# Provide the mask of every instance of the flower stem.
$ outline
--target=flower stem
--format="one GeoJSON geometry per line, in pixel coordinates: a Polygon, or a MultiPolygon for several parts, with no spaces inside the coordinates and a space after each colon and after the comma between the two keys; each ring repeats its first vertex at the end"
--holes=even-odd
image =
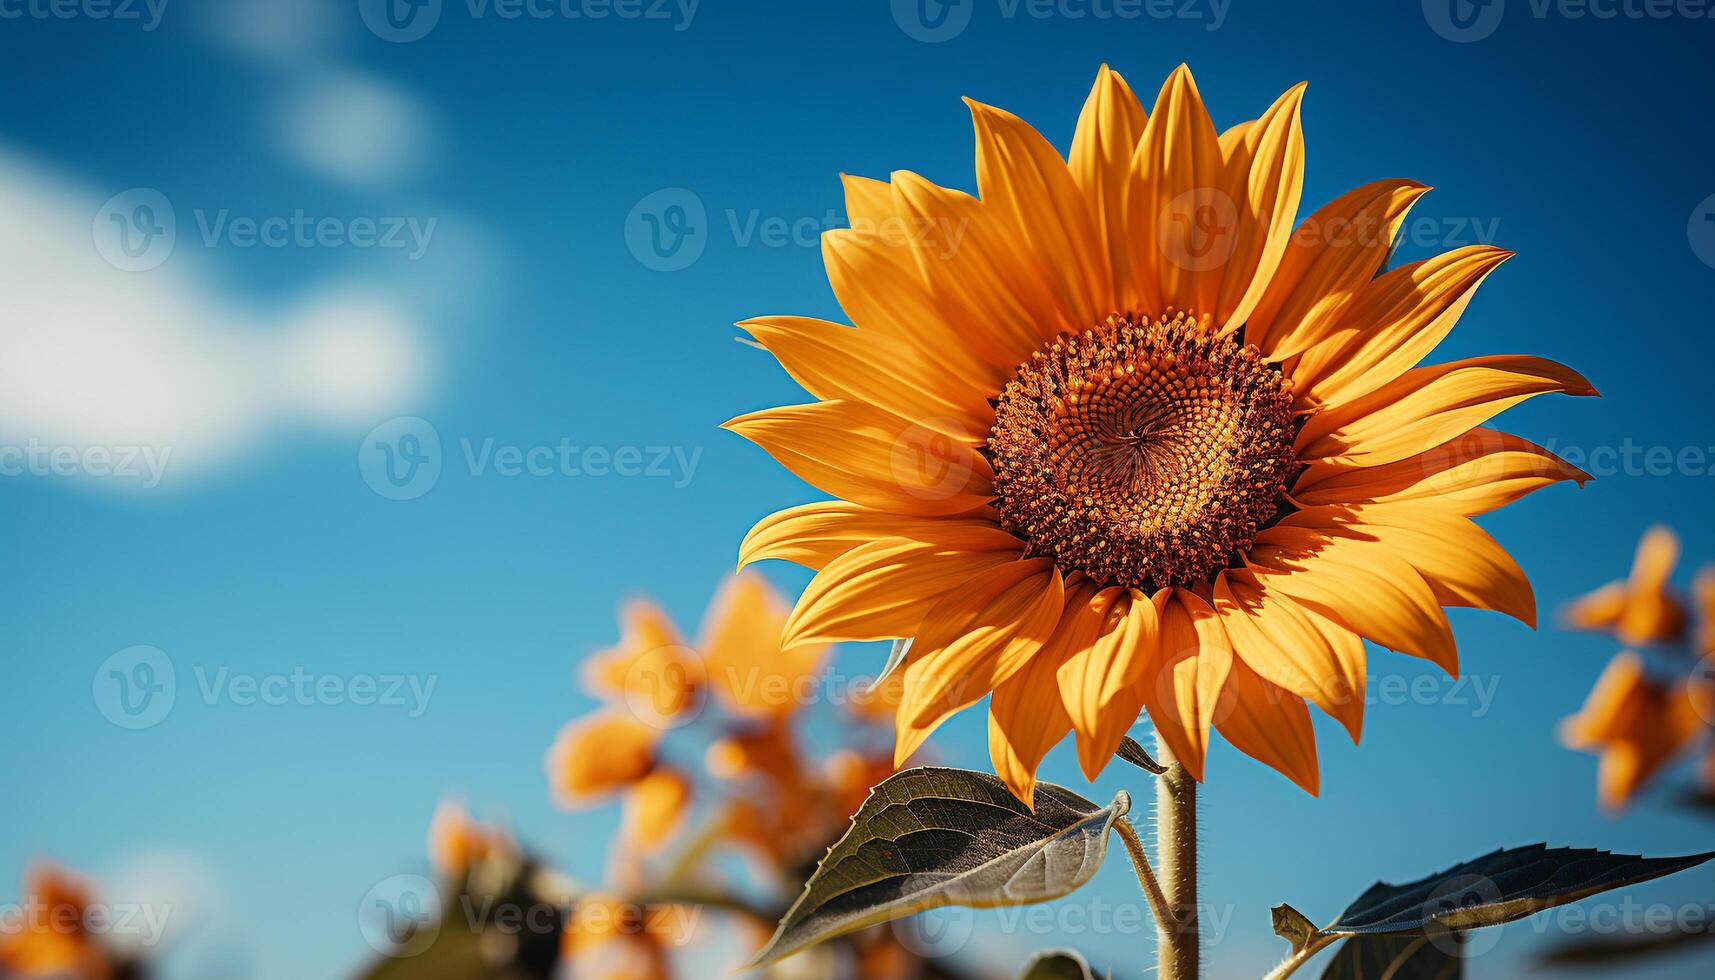
{"type": "Polygon", "coordinates": [[[1200,967],[1200,938],[1197,903],[1197,820],[1196,781],[1158,737],[1158,759],[1169,770],[1157,779],[1157,866],[1171,921],[1162,933],[1159,946],[1159,975],[1162,980],[1198,980],[1200,967]]]}
{"type": "Polygon", "coordinates": [[[1165,896],[1153,872],[1145,849],[1135,829],[1128,820],[1123,819],[1115,823],[1115,829],[1126,847],[1139,882],[1158,925],[1158,929],[1162,934],[1173,928],[1174,920],[1165,896]]]}

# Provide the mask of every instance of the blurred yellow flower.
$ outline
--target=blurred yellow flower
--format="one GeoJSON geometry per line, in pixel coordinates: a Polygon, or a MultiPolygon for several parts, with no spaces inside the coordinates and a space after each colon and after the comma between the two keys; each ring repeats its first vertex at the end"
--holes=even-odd
{"type": "Polygon", "coordinates": [[[428,841],[428,849],[431,863],[439,874],[447,878],[461,878],[474,866],[495,857],[516,852],[510,835],[502,829],[473,820],[463,804],[448,800],[438,805],[431,820],[428,841]]]}
{"type": "Polygon", "coordinates": [[[1623,643],[1633,645],[1675,642],[1684,636],[1686,617],[1685,609],[1670,591],[1669,580],[1678,558],[1679,544],[1677,537],[1668,527],[1657,525],[1648,530],[1638,544],[1630,577],[1624,581],[1610,583],[1572,603],[1565,612],[1569,625],[1580,629],[1609,631],[1623,643]]]}
{"type": "Polygon", "coordinates": [[[585,663],[584,675],[586,688],[599,697],[622,700],[632,711],[660,725],[672,723],[694,707],[704,681],[702,662],[683,640],[665,612],[651,602],[640,600],[628,603],[621,613],[622,633],[619,645],[594,654],[585,663]]]}
{"type": "Polygon", "coordinates": [[[1565,746],[1599,754],[1598,798],[1603,808],[1613,811],[1623,808],[1653,775],[1676,756],[1704,726],[1684,682],[1666,686],[1647,677],[1643,660],[1638,654],[1628,651],[1617,656],[1601,675],[1580,712],[1564,720],[1559,733],[1565,746]]]}
{"type": "Polygon", "coordinates": [[[688,939],[671,931],[673,916],[659,914],[609,895],[593,895],[579,900],[567,922],[562,945],[563,953],[571,962],[573,975],[582,980],[671,980],[669,948],[688,939]]]}
{"type": "Polygon", "coordinates": [[[741,574],[729,579],[718,593],[705,618],[701,647],[706,671],[713,688],[725,706],[738,715],[763,719],[778,719],[792,714],[815,696],[812,687],[829,647],[821,644],[806,644],[784,651],[780,642],[791,607],[759,575],[741,574]]]}
{"type": "Polygon", "coordinates": [[[112,974],[108,956],[87,930],[86,914],[94,902],[94,887],[88,881],[50,863],[42,862],[33,866],[26,875],[24,898],[14,906],[18,915],[0,916],[0,976],[49,980],[106,980],[112,974]]]}
{"type": "Polygon", "coordinates": [[[832,499],[765,517],[744,539],[740,563],[779,557],[818,570],[787,622],[783,646],[914,637],[895,725],[901,763],[947,718],[990,694],[990,748],[995,771],[1028,803],[1042,756],[1071,731],[1086,775],[1099,772],[1144,709],[1175,756],[1201,780],[1210,728],[1314,793],[1320,777],[1307,703],[1319,706],[1359,737],[1366,675],[1364,638],[1457,672],[1456,648],[1443,606],[1490,608],[1534,624],[1534,594],[1516,562],[1471,520],[1547,483],[1589,477],[1537,445],[1480,426],[1538,393],[1596,394],[1586,379],[1554,361],[1509,354],[1417,367],[1450,331],[1481,283],[1512,253],[1479,245],[1383,271],[1411,205],[1429,189],[1405,179],[1375,182],[1335,199],[1294,229],[1304,172],[1299,84],[1257,119],[1218,133],[1188,69],[1178,68],[1148,114],[1123,78],[1103,67],[1078,122],[1069,160],[1016,115],[975,102],[977,198],[898,171],[887,181],[846,178],[848,228],[823,235],[826,275],[852,326],[801,317],[766,317],[740,324],[818,401],[746,414],[726,424],[832,499]]]}
{"type": "Polygon", "coordinates": [[[1699,629],[1697,651],[1705,656],[1715,656],[1715,566],[1705,566],[1699,572],[1694,582],[1693,593],[1700,625],[1699,629]]]}

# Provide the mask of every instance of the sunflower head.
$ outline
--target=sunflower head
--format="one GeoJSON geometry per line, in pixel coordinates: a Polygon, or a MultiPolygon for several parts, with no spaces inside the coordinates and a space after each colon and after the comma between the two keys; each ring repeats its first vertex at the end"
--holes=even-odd
{"type": "Polygon", "coordinates": [[[976,196],[907,173],[844,180],[852,228],[827,232],[822,243],[829,283],[853,326],[799,317],[765,317],[740,324],[817,400],[743,415],[727,424],[832,498],[768,516],[744,539],[740,562],[780,557],[818,570],[784,625],[784,648],[846,640],[915,639],[898,673],[897,762],[951,714],[990,694],[990,750],[998,773],[1029,803],[1039,760],[1069,731],[1092,777],[1145,710],[1171,754],[1201,779],[1210,728],[1314,793],[1319,777],[1308,707],[1333,714],[1356,739],[1361,729],[1367,641],[1457,670],[1445,606],[1489,607],[1534,624],[1534,597],[1520,568],[1470,519],[1553,482],[1589,477],[1532,443],[1482,427],[1493,416],[1538,393],[1595,394],[1578,373],[1537,357],[1500,355],[1420,367],[1509,251],[1476,245],[1387,270],[1393,242],[1425,185],[1388,179],[1343,194],[1298,223],[1303,167],[1302,85],[1294,86],[1256,119],[1218,131],[1186,67],[1169,76],[1149,112],[1117,72],[1100,70],[1066,157],[1015,115],[975,102],[976,196]]]}
{"type": "Polygon", "coordinates": [[[1214,333],[1206,319],[1193,320],[1180,313],[1143,323],[1128,315],[1114,315],[1094,329],[1056,339],[1025,362],[1001,394],[986,449],[995,471],[996,508],[1001,525],[1029,544],[1028,552],[1050,556],[1063,571],[1080,571],[1098,581],[1148,590],[1207,581],[1277,513],[1294,467],[1292,401],[1282,374],[1263,361],[1254,346],[1244,348],[1214,333]]]}

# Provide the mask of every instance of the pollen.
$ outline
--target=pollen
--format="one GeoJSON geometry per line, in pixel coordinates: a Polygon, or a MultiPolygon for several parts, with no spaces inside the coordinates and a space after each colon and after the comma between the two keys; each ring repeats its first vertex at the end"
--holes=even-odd
{"type": "Polygon", "coordinates": [[[1207,582],[1253,544],[1256,533],[1282,512],[1287,484],[1295,474],[1294,419],[1289,384],[1255,349],[1215,335],[1206,317],[1177,313],[1149,320],[1121,313],[1080,334],[1063,334],[1022,363],[997,402],[995,423],[988,440],[1002,525],[1026,542],[1029,555],[1051,557],[1063,572],[1081,571],[1098,583],[1150,590],[1207,582]]]}

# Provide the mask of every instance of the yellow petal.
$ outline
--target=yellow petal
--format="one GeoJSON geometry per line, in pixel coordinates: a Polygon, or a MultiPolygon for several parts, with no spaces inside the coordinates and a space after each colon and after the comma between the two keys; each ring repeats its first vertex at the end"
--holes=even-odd
{"type": "Polygon", "coordinates": [[[961,518],[919,517],[882,512],[840,500],[812,502],[778,511],[755,524],[740,546],[739,569],[764,559],[786,560],[819,571],[832,560],[862,544],[882,538],[897,537],[932,541],[938,530],[957,523],[971,526],[994,525],[993,513],[983,507],[961,518]]]}
{"type": "Polygon", "coordinates": [[[656,851],[668,840],[682,823],[690,805],[692,790],[689,780],[677,771],[665,768],[658,768],[642,779],[627,793],[623,818],[623,832],[627,840],[644,852],[656,851]]]}
{"type": "Polygon", "coordinates": [[[1114,310],[1112,280],[1091,215],[1064,159],[1037,131],[1011,113],[967,99],[976,132],[976,166],[979,197],[1012,232],[1050,277],[1050,285],[1060,306],[1072,322],[1093,325],[1114,310]]]}
{"type": "Polygon", "coordinates": [[[1268,682],[1247,665],[1242,658],[1234,657],[1216,714],[1216,728],[1235,748],[1282,773],[1313,796],[1319,794],[1319,767],[1310,715],[1303,699],[1268,682]]]}
{"type": "Polygon", "coordinates": [[[1343,527],[1338,516],[1318,526],[1363,539],[1374,540],[1418,569],[1442,605],[1486,609],[1509,615],[1535,629],[1536,606],[1533,588],[1519,565],[1497,542],[1468,518],[1437,508],[1406,504],[1329,508],[1331,515],[1348,515],[1352,523],[1343,527]]]}
{"type": "Polygon", "coordinates": [[[895,216],[893,205],[891,189],[886,181],[846,174],[842,174],[841,179],[844,192],[847,217],[850,226],[862,230],[872,230],[884,226],[895,216]]]}
{"type": "Polygon", "coordinates": [[[1247,560],[1264,588],[1279,591],[1350,630],[1390,649],[1431,660],[1456,677],[1459,668],[1451,629],[1432,589],[1412,566],[1374,543],[1338,536],[1294,523],[1305,519],[1293,514],[1280,524],[1261,533],[1247,560]]]}
{"type": "Polygon", "coordinates": [[[939,366],[944,376],[936,388],[960,405],[998,392],[1008,377],[1001,369],[983,364],[961,339],[958,326],[946,323],[920,272],[915,249],[885,235],[851,229],[837,229],[824,233],[821,240],[825,271],[840,306],[859,329],[873,329],[913,346],[927,363],[939,366]]]}
{"type": "Polygon", "coordinates": [[[563,804],[576,807],[638,781],[653,768],[656,748],[663,730],[619,714],[607,713],[592,716],[565,726],[547,755],[548,780],[563,804]]]}
{"type": "Polygon", "coordinates": [[[1005,379],[1038,347],[1061,330],[1085,328],[1088,324],[1070,320],[1055,298],[1047,272],[1029,252],[994,206],[955,189],[944,188],[906,170],[893,173],[894,200],[930,299],[944,321],[983,363],[1005,379]]]}
{"type": "Polygon", "coordinates": [[[1528,398],[1551,391],[1584,396],[1597,394],[1586,379],[1570,369],[1546,359],[1522,355],[1499,355],[1413,369],[1375,392],[1311,417],[1296,440],[1301,460],[1336,459],[1346,466],[1373,466],[1397,461],[1443,444],[1528,398]]]}
{"type": "Polygon", "coordinates": [[[1224,162],[1219,140],[1188,67],[1181,65],[1166,80],[1145,126],[1132,162],[1132,186],[1127,197],[1127,226],[1130,230],[1132,277],[1143,310],[1164,312],[1170,308],[1212,314],[1218,299],[1222,269],[1235,247],[1238,222],[1236,204],[1217,195],[1224,162]]]}
{"type": "Polygon", "coordinates": [[[1329,463],[1311,464],[1292,489],[1292,498],[1304,507],[1325,504],[1411,501],[1444,506],[1467,517],[1490,512],[1544,486],[1570,479],[1581,485],[1593,478],[1547,450],[1514,435],[1479,427],[1443,445],[1393,463],[1357,468],[1329,463]]]}
{"type": "Polygon", "coordinates": [[[1018,539],[995,527],[966,524],[950,526],[930,540],[885,538],[859,546],[834,560],[819,572],[802,593],[788,621],[782,643],[788,648],[804,643],[893,639],[916,636],[928,611],[947,593],[962,586],[974,575],[990,567],[1015,560],[1024,546],[1018,539]]]}
{"type": "Polygon", "coordinates": [[[1102,628],[1090,646],[1072,653],[1056,672],[1065,707],[1075,732],[1081,769],[1092,780],[1112,757],[1125,733],[1135,723],[1144,703],[1143,680],[1151,664],[1157,661],[1160,638],[1159,609],[1150,598],[1135,590],[1112,588],[1101,591],[1094,601],[1104,606],[1102,628]]]}
{"type": "Polygon", "coordinates": [[[997,775],[1007,784],[1017,798],[1032,807],[1036,771],[1046,753],[1069,732],[1072,724],[1063,706],[1055,672],[1068,656],[1085,649],[1094,641],[1102,624],[1101,607],[1091,605],[1097,589],[1081,576],[1065,585],[1064,610],[1050,640],[1013,676],[996,687],[990,703],[989,736],[990,755],[997,775]]]}
{"type": "Polygon", "coordinates": [[[1355,743],[1361,732],[1366,681],[1364,650],[1353,634],[1312,622],[1312,612],[1272,587],[1274,580],[1263,583],[1250,571],[1238,570],[1221,573],[1214,582],[1213,603],[1235,655],[1268,681],[1317,705],[1345,726],[1355,743]]]}
{"type": "Polygon", "coordinates": [[[1626,607],[1628,593],[1626,583],[1617,581],[1608,584],[1570,603],[1563,614],[1568,626],[1579,629],[1596,630],[1608,629],[1617,624],[1626,607]]]}
{"type": "Polygon", "coordinates": [[[1065,605],[1062,577],[1049,559],[1039,558],[1006,563],[979,572],[955,592],[944,597],[925,617],[903,666],[904,692],[898,716],[901,728],[914,730],[909,737],[902,731],[895,763],[902,763],[917,746],[908,742],[938,725],[946,717],[981,698],[1018,672],[1052,635],[1065,605]]]}
{"type": "Polygon", "coordinates": [[[1686,617],[1683,607],[1668,588],[1668,580],[1678,559],[1679,543],[1675,534],[1666,526],[1658,525],[1649,529],[1639,543],[1627,587],[1628,599],[1616,625],[1616,633],[1622,642],[1633,644],[1676,641],[1683,635],[1686,617]]]}
{"type": "Polygon", "coordinates": [[[1304,353],[1290,371],[1295,397],[1301,411],[1349,402],[1391,382],[1422,361],[1454,327],[1484,279],[1515,253],[1479,244],[1394,269],[1369,284],[1345,310],[1331,335],[1304,353]]]}
{"type": "Polygon", "coordinates": [[[704,682],[701,662],[685,642],[665,612],[655,604],[644,599],[627,602],[621,613],[622,630],[620,644],[589,656],[584,663],[583,676],[586,689],[597,697],[623,699],[633,712],[646,713],[655,724],[665,725],[693,706],[704,682]]]}
{"type": "Polygon", "coordinates": [[[705,672],[713,690],[733,713],[751,717],[777,717],[792,714],[808,694],[807,683],[819,670],[828,648],[824,645],[804,644],[783,652],[780,644],[790,607],[759,575],[737,575],[728,580],[718,592],[706,616],[701,645],[705,672]]]}
{"type": "Polygon", "coordinates": [[[923,515],[951,515],[984,507],[993,496],[993,471],[972,440],[960,440],[861,402],[831,401],[761,410],[731,420],[724,426],[760,446],[789,470],[820,490],[860,505],[889,512],[923,515]]]}
{"type": "Polygon", "coordinates": [[[1268,286],[1286,250],[1301,197],[1304,168],[1304,143],[1301,120],[1301,102],[1307,85],[1299,83],[1282,96],[1247,133],[1240,146],[1224,156],[1222,192],[1235,204],[1239,219],[1232,252],[1222,273],[1214,320],[1217,325],[1244,323],[1268,286]]]}
{"type": "Polygon", "coordinates": [[[1272,360],[1284,360],[1303,351],[1330,335],[1344,310],[1375,277],[1390,252],[1399,229],[1413,203],[1430,189],[1411,180],[1388,180],[1362,186],[1330,202],[1306,219],[1294,232],[1277,269],[1245,326],[1245,338],[1272,360]]]}
{"type": "Polygon", "coordinates": [[[942,371],[911,345],[882,333],[804,317],[765,317],[742,322],[738,325],[775,356],[792,378],[818,399],[856,401],[874,405],[904,419],[963,440],[985,431],[993,423],[993,413],[985,401],[974,399],[961,403],[941,385],[942,371]]]}
{"type": "Polygon", "coordinates": [[[1124,197],[1131,174],[1131,162],[1148,117],[1133,91],[1120,75],[1103,65],[1079,118],[1069,157],[1069,168],[1073,179],[1091,207],[1096,233],[1112,274],[1118,309],[1134,308],[1137,298],[1132,287],[1124,197]]]}
{"type": "Polygon", "coordinates": [[[1209,732],[1233,659],[1231,644],[1212,606],[1190,591],[1174,589],[1161,604],[1160,640],[1157,657],[1141,682],[1144,703],[1156,729],[1178,761],[1200,782],[1203,778],[1209,732]]]}

